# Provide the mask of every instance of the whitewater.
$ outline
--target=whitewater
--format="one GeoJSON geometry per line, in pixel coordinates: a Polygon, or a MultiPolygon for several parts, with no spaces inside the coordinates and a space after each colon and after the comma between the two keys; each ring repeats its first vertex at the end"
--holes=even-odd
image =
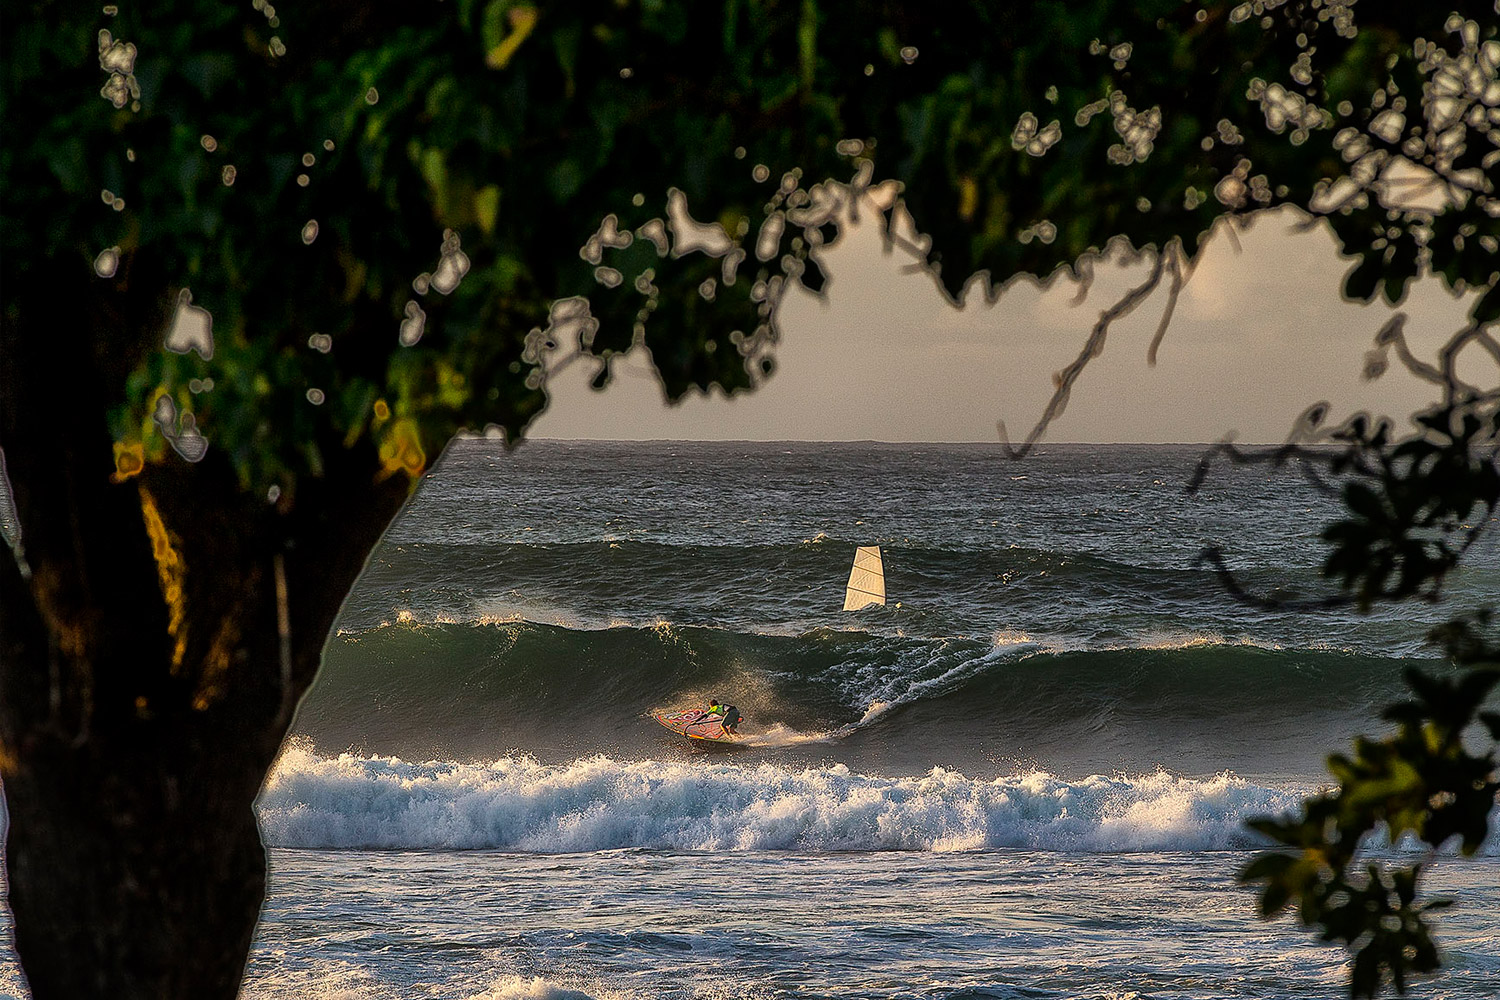
{"type": "Polygon", "coordinates": [[[635,849],[697,851],[957,851],[999,848],[1105,852],[1194,851],[1247,847],[1254,843],[1242,826],[1246,818],[1290,809],[1299,798],[1292,790],[1261,788],[1228,774],[1200,781],[1161,773],[1143,776],[1094,776],[1071,782],[1040,772],[979,781],[939,768],[915,777],[891,778],[860,774],[841,764],[795,771],[769,764],[618,762],[602,755],[552,767],[525,756],[481,764],[373,759],[344,754],[331,760],[296,747],[286,751],[258,803],[262,836],[270,846],[307,849],[499,850],[550,853],[635,849]]]}

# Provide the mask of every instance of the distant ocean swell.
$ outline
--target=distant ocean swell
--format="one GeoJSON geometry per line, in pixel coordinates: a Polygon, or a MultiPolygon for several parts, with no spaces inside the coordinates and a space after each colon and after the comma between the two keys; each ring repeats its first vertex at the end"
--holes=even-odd
{"type": "Polygon", "coordinates": [[[274,769],[257,807],[263,838],[270,846],[315,849],[503,850],[530,853],[563,853],[619,849],[853,851],[950,851],[1007,848],[1084,852],[1170,852],[1245,848],[1255,844],[1242,825],[1248,817],[1290,810],[1305,790],[1261,787],[1228,774],[1198,781],[1162,773],[1131,777],[1094,776],[1070,782],[1039,772],[980,782],[938,767],[923,776],[894,778],[860,774],[840,765],[794,770],[767,764],[752,766],[651,761],[627,763],[600,756],[553,766],[515,755],[486,764],[412,763],[395,758],[325,757],[293,744],[274,769]]]}
{"type": "MultiPolygon", "coordinates": [[[[824,538],[745,545],[710,545],[629,538],[537,544],[495,540],[489,544],[411,542],[382,549],[363,580],[368,600],[355,597],[345,619],[359,629],[377,623],[390,613],[372,600],[406,594],[423,610],[461,617],[478,605],[506,618],[512,612],[540,621],[534,609],[549,596],[591,607],[558,621],[574,627],[607,624],[615,614],[645,607],[662,611],[674,620],[706,624],[728,617],[796,624],[838,618],[854,545],[869,538],[835,542],[824,538]]],[[[1150,567],[1086,552],[987,544],[950,548],[877,538],[883,544],[888,599],[903,602],[908,617],[1014,617],[1018,612],[1045,614],[1049,606],[1065,595],[1069,606],[1103,613],[1132,611],[1131,595],[1146,594],[1181,607],[1209,608],[1222,603],[1223,590],[1210,573],[1183,565],[1150,567]]],[[[1257,584],[1270,588],[1306,583],[1312,571],[1278,565],[1255,569],[1257,584]]],[[[1259,619],[1258,613],[1240,608],[1241,619],[1259,619]]]]}

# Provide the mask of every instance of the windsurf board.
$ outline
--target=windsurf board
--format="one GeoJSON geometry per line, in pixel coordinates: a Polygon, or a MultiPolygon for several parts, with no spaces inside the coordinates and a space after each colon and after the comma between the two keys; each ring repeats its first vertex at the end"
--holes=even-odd
{"type": "Polygon", "coordinates": [[[652,713],[652,717],[662,726],[675,733],[691,739],[716,743],[737,743],[737,737],[723,729],[723,716],[717,713],[707,714],[701,709],[689,709],[677,712],[659,711],[652,713]]]}

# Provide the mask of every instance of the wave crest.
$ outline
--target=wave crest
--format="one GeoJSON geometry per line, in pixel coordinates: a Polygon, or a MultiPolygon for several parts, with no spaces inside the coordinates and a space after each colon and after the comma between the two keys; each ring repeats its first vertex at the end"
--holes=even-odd
{"type": "Polygon", "coordinates": [[[480,764],[355,756],[321,757],[302,745],[289,746],[269,778],[257,806],[262,835],[270,846],[316,849],[492,849],[536,853],[563,853],[617,849],[857,851],[947,851],[1008,848],[1085,852],[1163,852],[1246,848],[1258,842],[1243,828],[1246,818],[1293,809],[1306,790],[1262,787],[1227,773],[1201,781],[1162,773],[1134,776],[1093,776],[1072,782],[1041,771],[981,781],[939,767],[914,778],[859,774],[842,765],[794,770],[766,764],[750,767],[648,761],[623,763],[602,755],[551,766],[522,755],[480,764]]]}

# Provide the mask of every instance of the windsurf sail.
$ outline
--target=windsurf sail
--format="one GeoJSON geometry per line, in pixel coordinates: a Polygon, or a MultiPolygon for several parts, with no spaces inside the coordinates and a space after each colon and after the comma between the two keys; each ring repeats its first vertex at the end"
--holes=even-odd
{"type": "Polygon", "coordinates": [[[861,546],[857,548],[847,587],[843,610],[848,611],[860,609],[871,604],[884,605],[886,600],[883,566],[879,546],[861,546]]]}
{"type": "Polygon", "coordinates": [[[703,740],[716,743],[733,743],[737,737],[723,729],[724,716],[716,713],[710,714],[700,709],[691,709],[677,712],[658,711],[651,714],[659,724],[675,733],[696,740],[703,740]]]}

